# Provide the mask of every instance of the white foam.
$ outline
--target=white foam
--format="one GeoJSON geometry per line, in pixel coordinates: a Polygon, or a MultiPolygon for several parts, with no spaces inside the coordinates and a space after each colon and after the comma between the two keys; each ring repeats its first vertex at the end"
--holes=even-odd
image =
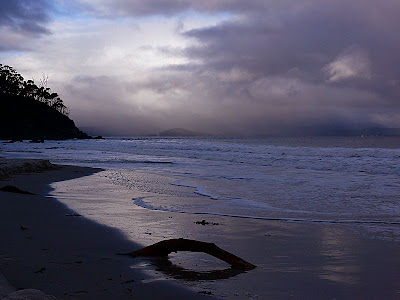
{"type": "Polygon", "coordinates": [[[253,219],[269,221],[299,222],[306,223],[318,223],[341,224],[346,224],[369,225],[400,225],[400,220],[389,221],[375,220],[349,219],[326,219],[304,218],[295,218],[273,217],[267,217],[248,215],[234,214],[222,213],[206,211],[186,211],[164,206],[155,206],[148,203],[144,201],[144,199],[153,198],[155,197],[138,197],[132,199],[135,205],[147,209],[151,210],[168,212],[177,213],[181,213],[197,215],[210,215],[230,217],[238,218],[253,219]]]}
{"type": "MultiPolygon", "coordinates": [[[[131,176],[124,174],[115,181],[130,188],[150,193],[172,196],[163,202],[163,209],[179,211],[211,213],[227,212],[231,215],[243,216],[304,219],[311,218],[332,220],[336,218],[390,222],[398,220],[400,215],[399,195],[400,191],[400,150],[396,139],[387,139],[325,138],[316,144],[312,139],[300,138],[296,139],[234,138],[203,138],[186,139],[140,138],[124,139],[116,138],[101,140],[46,141],[42,144],[20,143],[0,144],[1,153],[6,157],[51,158],[54,163],[82,165],[129,171],[141,176],[131,176]],[[191,202],[183,206],[181,202],[184,197],[193,197],[197,206],[189,207],[191,202]],[[145,174],[161,175],[156,179],[145,174]],[[308,142],[315,143],[314,147],[306,146],[308,142]],[[356,142],[362,146],[351,146],[356,142]],[[348,145],[342,147],[336,145],[348,145]]],[[[147,205],[152,205],[154,209],[159,206],[150,201],[147,205]]]]}

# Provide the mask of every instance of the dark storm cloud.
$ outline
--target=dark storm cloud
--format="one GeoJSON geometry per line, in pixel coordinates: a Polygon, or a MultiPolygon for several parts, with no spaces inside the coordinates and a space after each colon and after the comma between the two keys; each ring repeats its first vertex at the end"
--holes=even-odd
{"type": "MultiPolygon", "coordinates": [[[[197,41],[196,46],[186,49],[187,58],[202,63],[191,70],[199,74],[198,79],[205,81],[214,91],[220,91],[214,102],[229,97],[232,116],[226,120],[240,119],[244,131],[257,133],[267,132],[271,128],[293,130],[300,127],[309,128],[321,127],[330,132],[332,128],[375,126],[391,110],[397,117],[400,112],[400,70],[394,62],[399,61],[400,43],[397,31],[400,25],[396,12],[400,11],[400,2],[388,0],[383,1],[339,0],[328,3],[324,1],[292,1],[293,5],[285,5],[284,9],[271,7],[262,11],[249,11],[239,19],[226,22],[211,27],[192,30],[182,33],[187,37],[197,41]],[[251,111],[247,116],[243,109],[251,111]]],[[[400,126],[397,118],[393,118],[385,125],[400,126]]]]}
{"type": "Polygon", "coordinates": [[[273,22],[273,16],[259,12],[244,20],[227,22],[213,27],[193,30],[183,34],[201,42],[203,46],[190,48],[187,53],[189,57],[203,60],[208,67],[216,69],[228,69],[234,67],[242,68],[254,73],[265,75],[283,74],[296,68],[311,79],[322,81],[327,78],[322,77],[321,69],[343,53],[354,48],[359,52],[364,52],[373,63],[373,71],[379,76],[399,77],[400,69],[393,66],[392,62],[397,59],[400,48],[400,41],[397,37],[396,31],[400,26],[400,18],[393,18],[393,11],[400,11],[400,2],[388,1],[339,1],[329,4],[319,1],[299,1],[308,4],[301,9],[290,9],[277,20],[273,22]]]}
{"type": "Polygon", "coordinates": [[[332,1],[308,0],[274,1],[211,0],[207,1],[184,0],[158,1],[97,1],[85,0],[86,4],[96,4],[96,12],[105,16],[121,16],[171,15],[190,10],[202,13],[230,12],[231,18],[214,26],[185,31],[183,26],[177,26],[178,32],[189,40],[195,41],[190,48],[159,47],[155,50],[164,55],[187,58],[188,63],[155,70],[145,79],[123,83],[128,91],[139,98],[144,94],[150,94],[160,100],[162,109],[133,109],[133,114],[147,124],[157,124],[156,127],[188,126],[193,129],[209,132],[251,134],[291,134],[299,131],[305,134],[337,133],[346,128],[381,125],[400,126],[398,119],[400,112],[400,68],[395,64],[399,59],[400,41],[398,37],[400,2],[396,0],[342,0],[332,1]]]}
{"type": "Polygon", "coordinates": [[[46,26],[50,19],[49,17],[49,13],[52,3],[46,0],[0,0],[0,51],[8,51],[16,49],[20,50],[25,48],[24,41],[33,37],[43,34],[48,34],[49,32],[46,26]]]}

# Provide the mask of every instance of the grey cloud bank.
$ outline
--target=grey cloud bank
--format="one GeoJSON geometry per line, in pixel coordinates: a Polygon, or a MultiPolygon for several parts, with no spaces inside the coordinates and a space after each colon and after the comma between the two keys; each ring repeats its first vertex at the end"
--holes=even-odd
{"type": "Polygon", "coordinates": [[[49,13],[52,7],[51,3],[46,0],[38,0],[34,1],[26,0],[0,0],[0,51],[7,51],[24,49],[24,42],[30,38],[30,37],[50,33],[46,26],[50,20],[49,13]]]}
{"type": "Polygon", "coordinates": [[[278,1],[281,3],[274,3],[277,1],[263,0],[253,0],[249,1],[235,0],[207,0],[203,1],[191,0],[173,0],[169,1],[159,0],[149,0],[145,1],[135,0],[77,0],[86,10],[98,16],[105,17],[134,16],[164,15],[171,16],[190,10],[193,11],[211,13],[229,12],[238,13],[251,12],[268,10],[272,6],[275,8],[285,8],[292,1],[278,1]]]}
{"type": "MultiPolygon", "coordinates": [[[[80,0],[85,12],[90,12],[94,21],[105,18],[115,26],[134,26],[125,19],[138,20],[135,24],[140,32],[142,19],[151,16],[169,16],[159,18],[160,26],[165,22],[176,22],[175,35],[186,41],[186,45],[177,45],[171,40],[171,44],[160,46],[145,42],[133,52],[129,49],[126,54],[110,32],[103,31],[104,48],[115,57],[122,57],[119,66],[114,61],[106,62],[108,58],[99,41],[88,42],[96,27],[90,28],[91,34],[84,31],[72,44],[83,48],[67,59],[70,65],[77,64],[83,67],[61,68],[67,73],[66,80],[58,83],[66,103],[70,105],[78,125],[95,128],[106,134],[130,135],[152,133],[174,127],[184,127],[191,130],[221,134],[334,134],[349,129],[373,126],[400,127],[400,68],[395,64],[399,59],[400,41],[398,37],[400,2],[388,0],[381,1],[359,0],[326,2],[313,0],[287,1],[150,1],[102,1],[80,0]],[[180,23],[186,11],[207,17],[227,12],[229,16],[214,24],[188,29],[180,23]],[[161,60],[166,59],[164,65],[139,69],[131,67],[128,62],[141,53],[151,53],[161,60]]],[[[33,21],[43,27],[47,22],[47,16],[33,21]]],[[[130,32],[124,39],[132,38],[130,32]]],[[[141,61],[151,64],[151,59],[141,61]]]]}
{"type": "Polygon", "coordinates": [[[289,133],[296,128],[321,127],[312,132],[322,132],[328,127],[336,128],[372,126],[379,124],[390,126],[399,126],[400,69],[392,63],[399,59],[400,42],[396,37],[396,28],[400,28],[400,19],[395,19],[394,12],[400,10],[400,3],[392,1],[356,1],[336,1],[329,4],[323,1],[300,1],[304,6],[295,4],[284,11],[267,10],[262,12],[256,11],[238,21],[227,22],[209,28],[192,30],[183,34],[200,41],[201,45],[187,49],[187,56],[202,62],[201,69],[203,74],[227,74],[235,72],[244,76],[238,76],[236,82],[229,83],[219,80],[219,86],[214,89],[224,89],[220,97],[228,97],[237,112],[236,117],[241,118],[243,122],[242,128],[249,128],[251,132],[266,133],[273,133],[283,129],[289,133]],[[243,108],[254,111],[249,117],[243,114],[243,108]]]}

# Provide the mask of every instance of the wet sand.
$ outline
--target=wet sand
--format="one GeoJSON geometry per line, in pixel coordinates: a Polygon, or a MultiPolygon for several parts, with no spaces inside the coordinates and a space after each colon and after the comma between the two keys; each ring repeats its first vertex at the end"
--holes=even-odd
{"type": "Polygon", "coordinates": [[[400,299],[400,242],[364,235],[361,227],[333,224],[268,221],[206,215],[194,215],[150,210],[134,205],[133,197],[150,196],[142,192],[116,185],[107,177],[107,171],[76,167],[66,167],[60,170],[27,175],[17,175],[10,181],[0,183],[16,185],[21,189],[38,194],[33,196],[0,192],[0,269],[15,288],[35,288],[62,299],[208,299],[210,293],[218,298],[236,299],[400,299]],[[152,260],[115,255],[142,248],[165,239],[181,237],[214,243],[220,247],[256,265],[256,269],[246,272],[234,272],[224,263],[206,255],[179,253],[171,255],[168,263],[152,260]],[[54,198],[42,196],[51,193],[54,198]]]}
{"type": "Polygon", "coordinates": [[[208,297],[190,290],[173,282],[163,281],[147,281],[150,277],[137,269],[130,268],[133,258],[115,254],[140,249],[140,245],[129,240],[118,230],[102,225],[80,216],[54,198],[44,196],[50,191],[49,183],[90,175],[98,171],[94,169],[68,166],[55,170],[14,176],[6,181],[0,181],[0,186],[11,185],[38,195],[27,195],[5,192],[0,192],[0,270],[5,276],[10,285],[3,279],[0,289],[3,294],[20,289],[37,289],[61,299],[203,299],[208,297]]]}
{"type": "MultiPolygon", "coordinates": [[[[149,210],[135,205],[132,198],[151,195],[136,190],[133,185],[131,190],[115,184],[108,178],[108,170],[80,179],[56,183],[54,192],[60,200],[87,217],[109,226],[116,226],[130,239],[146,246],[170,238],[186,238],[215,243],[220,247],[256,265],[257,268],[248,272],[231,272],[229,266],[206,255],[179,253],[171,255],[172,268],[155,262],[150,266],[146,260],[134,260],[133,267],[149,274],[155,281],[170,278],[197,291],[208,291],[219,298],[240,299],[400,299],[400,242],[393,240],[382,240],[380,236],[373,236],[361,227],[352,225],[270,221],[207,215],[198,215],[149,210]],[[87,191],[86,197],[81,191],[87,191]]],[[[159,198],[164,195],[152,195],[159,198]]]]}

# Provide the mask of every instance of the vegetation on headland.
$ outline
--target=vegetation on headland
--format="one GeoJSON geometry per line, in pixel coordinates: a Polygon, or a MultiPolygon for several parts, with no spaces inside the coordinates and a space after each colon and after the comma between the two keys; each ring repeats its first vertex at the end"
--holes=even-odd
{"type": "Polygon", "coordinates": [[[69,117],[69,110],[64,104],[59,95],[51,90],[47,85],[48,77],[44,75],[37,86],[33,80],[26,80],[12,67],[0,64],[0,139],[10,139],[14,140],[31,139],[60,139],[83,138],[91,138],[87,134],[79,130],[74,123],[69,117]]]}
{"type": "Polygon", "coordinates": [[[2,97],[7,96],[19,96],[44,103],[50,107],[54,109],[67,116],[69,115],[69,110],[64,104],[62,100],[57,93],[52,92],[50,88],[47,86],[48,80],[48,76],[42,73],[42,78],[38,87],[33,80],[29,80],[25,81],[24,79],[16,70],[9,66],[0,64],[0,94],[2,97]]]}

